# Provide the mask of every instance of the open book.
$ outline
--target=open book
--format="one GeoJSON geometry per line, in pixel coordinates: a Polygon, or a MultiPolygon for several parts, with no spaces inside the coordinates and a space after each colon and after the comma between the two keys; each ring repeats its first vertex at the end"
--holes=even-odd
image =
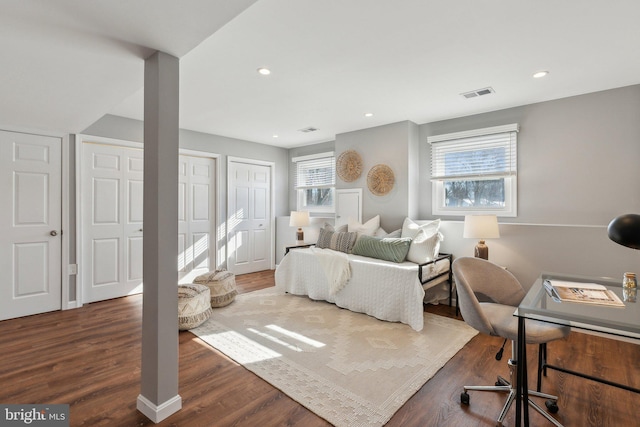
{"type": "Polygon", "coordinates": [[[607,289],[605,286],[593,283],[572,282],[556,280],[544,280],[543,284],[549,295],[557,302],[573,302],[602,305],[611,306],[624,307],[624,303],[620,299],[613,291],[607,289]]]}

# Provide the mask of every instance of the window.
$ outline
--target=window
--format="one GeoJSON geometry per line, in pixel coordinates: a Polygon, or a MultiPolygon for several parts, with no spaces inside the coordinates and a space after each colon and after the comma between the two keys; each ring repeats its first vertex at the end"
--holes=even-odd
{"type": "Polygon", "coordinates": [[[297,211],[308,211],[312,213],[335,213],[335,207],[334,203],[335,197],[335,158],[333,152],[298,157],[291,159],[295,164],[295,186],[297,194],[297,211]]]}
{"type": "Polygon", "coordinates": [[[430,137],[428,141],[431,145],[432,160],[431,169],[432,191],[432,214],[439,215],[494,214],[500,216],[517,216],[517,140],[518,124],[502,126],[430,137]]]}

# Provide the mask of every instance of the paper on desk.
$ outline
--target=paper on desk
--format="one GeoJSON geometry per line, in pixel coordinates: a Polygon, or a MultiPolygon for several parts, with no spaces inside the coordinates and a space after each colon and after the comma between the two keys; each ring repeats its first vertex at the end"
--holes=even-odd
{"type": "Polygon", "coordinates": [[[561,287],[578,288],[582,289],[603,290],[608,289],[602,285],[593,283],[573,282],[568,281],[552,280],[547,280],[550,284],[556,287],[561,287]]]}

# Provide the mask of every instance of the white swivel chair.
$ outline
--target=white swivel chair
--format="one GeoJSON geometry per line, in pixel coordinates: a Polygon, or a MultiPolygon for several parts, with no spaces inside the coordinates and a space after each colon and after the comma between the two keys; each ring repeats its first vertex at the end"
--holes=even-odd
{"type": "MultiPolygon", "coordinates": [[[[452,268],[458,294],[458,304],[465,322],[482,333],[507,339],[512,341],[512,356],[508,363],[510,370],[510,382],[499,376],[495,386],[465,386],[461,398],[462,404],[470,404],[469,390],[488,391],[499,391],[508,393],[507,400],[497,420],[497,425],[500,427],[516,395],[515,380],[516,354],[518,331],[518,320],[514,315],[514,311],[526,294],[522,286],[512,274],[503,268],[481,258],[462,257],[455,260],[452,268]]],[[[542,344],[565,337],[571,330],[567,327],[527,319],[526,328],[526,344],[542,344]]],[[[546,405],[550,412],[554,413],[558,411],[556,396],[530,390],[529,395],[548,399],[546,405]]],[[[563,426],[529,398],[529,405],[558,427],[563,426]]]]}

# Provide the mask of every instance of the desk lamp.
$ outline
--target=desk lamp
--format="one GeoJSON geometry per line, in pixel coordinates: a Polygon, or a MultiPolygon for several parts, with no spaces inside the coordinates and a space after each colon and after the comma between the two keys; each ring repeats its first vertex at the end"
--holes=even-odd
{"type": "Polygon", "coordinates": [[[296,237],[297,242],[304,242],[304,235],[303,231],[301,227],[308,226],[310,223],[309,212],[305,211],[291,211],[290,220],[289,226],[294,227],[298,227],[296,237]]]}
{"type": "Polygon", "coordinates": [[[500,237],[498,224],[496,215],[465,215],[463,238],[475,238],[480,239],[474,250],[474,256],[480,258],[488,260],[488,247],[485,243],[485,239],[492,238],[498,238],[500,237]]]}
{"type": "Polygon", "coordinates": [[[613,241],[621,245],[635,249],[640,249],[640,215],[634,214],[626,214],[614,218],[609,224],[607,229],[609,238],[613,241]]]}

